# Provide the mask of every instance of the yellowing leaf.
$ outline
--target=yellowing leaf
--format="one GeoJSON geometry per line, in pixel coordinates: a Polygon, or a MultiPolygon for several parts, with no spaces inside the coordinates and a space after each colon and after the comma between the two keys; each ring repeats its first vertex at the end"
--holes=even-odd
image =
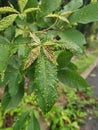
{"type": "Polygon", "coordinates": [[[29,8],[25,10],[24,9],[24,13],[28,13],[39,10],[39,8],[29,8]]]}
{"type": "Polygon", "coordinates": [[[18,0],[18,4],[20,8],[20,10],[22,13],[24,9],[28,1],[29,0],[18,0]]]}
{"type": "Polygon", "coordinates": [[[6,7],[8,6],[4,7],[0,7],[0,14],[4,14],[9,12],[18,13],[18,11],[10,7],[6,7]]]}
{"type": "Polygon", "coordinates": [[[50,14],[45,17],[53,17],[54,19],[54,17],[58,18],[60,16],[57,14],[50,14]]]}
{"type": "Polygon", "coordinates": [[[66,17],[60,16],[59,15],[59,19],[65,22],[69,23],[68,19],[66,17]]]}
{"type": "Polygon", "coordinates": [[[72,13],[74,12],[72,11],[66,11],[68,12],[63,12],[62,11],[61,16],[67,16],[71,14],[72,13]]]}
{"type": "Polygon", "coordinates": [[[52,46],[56,44],[55,42],[48,41],[44,43],[44,46],[52,46]]]}
{"type": "Polygon", "coordinates": [[[55,14],[50,14],[45,17],[47,17],[58,18],[63,21],[69,23],[68,19],[65,17],[67,14],[65,14],[65,15],[64,17],[61,13],[61,15],[55,14]]]}
{"type": "Polygon", "coordinates": [[[40,37],[38,37],[33,33],[30,32],[30,36],[33,38],[34,42],[39,43],[41,42],[39,38],[40,37]]]}
{"type": "Polygon", "coordinates": [[[24,68],[25,70],[27,68],[36,60],[40,53],[40,47],[39,47],[32,49],[31,52],[30,52],[28,57],[25,63],[24,68]]]}
{"type": "Polygon", "coordinates": [[[11,15],[4,17],[0,22],[0,31],[2,31],[8,27],[8,26],[12,25],[18,15],[16,14],[11,14],[11,15]]]}

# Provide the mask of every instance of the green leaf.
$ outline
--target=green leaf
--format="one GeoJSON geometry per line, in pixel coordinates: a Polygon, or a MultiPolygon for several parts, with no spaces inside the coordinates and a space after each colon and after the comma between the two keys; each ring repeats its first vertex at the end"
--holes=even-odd
{"type": "Polygon", "coordinates": [[[91,22],[98,21],[98,2],[94,2],[96,3],[92,3],[80,9],[74,13],[69,17],[69,21],[72,23],[81,23],[85,24],[91,22]]]}
{"type": "MultiPolygon", "coordinates": [[[[19,17],[16,18],[15,22],[17,25],[16,31],[18,30],[24,31],[24,27],[28,25],[26,24],[25,20],[22,19],[19,17]]],[[[17,34],[15,35],[17,37],[17,34]]],[[[22,14],[21,14],[22,15],[22,14]]],[[[16,32],[17,33],[17,32],[16,32]]],[[[23,34],[23,33],[22,34],[23,34]]]]}
{"type": "Polygon", "coordinates": [[[47,112],[49,111],[55,102],[57,98],[57,74],[56,70],[57,71],[55,66],[46,58],[44,54],[40,54],[40,56],[38,58],[35,70],[35,81],[36,91],[38,102],[39,105],[42,110],[42,111],[47,112]]]}
{"type": "Polygon", "coordinates": [[[24,9],[28,1],[29,0],[18,0],[18,4],[20,8],[20,10],[22,13],[24,9]]]}
{"type": "Polygon", "coordinates": [[[4,31],[4,35],[9,41],[13,40],[13,39],[15,35],[15,26],[12,25],[10,26],[4,31]]]}
{"type": "MultiPolygon", "coordinates": [[[[38,0],[28,0],[27,4],[25,8],[25,9],[34,8],[38,8],[38,0]]],[[[32,11],[34,12],[32,12],[28,14],[27,15],[27,21],[30,23],[32,23],[34,20],[35,22],[36,12],[32,11]]]]}
{"type": "Polygon", "coordinates": [[[12,14],[10,15],[5,17],[1,20],[0,21],[0,31],[3,31],[4,30],[11,25],[12,25],[18,15],[16,14],[12,14]]]}
{"type": "Polygon", "coordinates": [[[26,112],[22,114],[19,118],[15,124],[13,128],[13,130],[21,130],[25,123],[29,115],[29,112],[26,112]]]}
{"type": "Polygon", "coordinates": [[[11,13],[18,13],[18,11],[13,8],[9,7],[5,6],[7,7],[0,7],[0,14],[11,13]]]}
{"type": "Polygon", "coordinates": [[[60,81],[61,82],[65,85],[67,85],[67,86],[81,89],[85,89],[85,88],[89,87],[88,83],[79,75],[75,72],[69,69],[61,69],[63,70],[59,70],[58,73],[58,78],[60,81]]]}
{"type": "Polygon", "coordinates": [[[13,43],[16,45],[25,44],[30,42],[31,38],[29,37],[24,37],[21,35],[20,35],[16,37],[13,43]]]}
{"type": "Polygon", "coordinates": [[[58,56],[57,61],[60,67],[61,68],[62,68],[66,67],[69,63],[73,55],[71,52],[67,51],[65,51],[65,50],[61,52],[58,56]]]}
{"type": "Polygon", "coordinates": [[[7,106],[2,109],[10,109],[18,105],[18,104],[22,98],[24,94],[24,81],[22,81],[23,79],[21,78],[23,78],[21,74],[19,68],[20,70],[20,64],[19,59],[18,59],[14,56],[10,58],[7,68],[5,72],[4,81],[2,82],[0,82],[1,86],[3,82],[6,83],[2,85],[8,84],[7,85],[7,89],[8,87],[7,94],[10,98],[11,99],[7,101],[7,97],[5,97],[5,101],[6,101],[8,102],[4,105],[7,106]]]}
{"type": "Polygon", "coordinates": [[[40,130],[40,126],[38,121],[34,114],[32,114],[29,122],[27,130],[40,130]]]}
{"type": "Polygon", "coordinates": [[[9,43],[8,39],[0,35],[0,44],[4,45],[5,43],[5,45],[9,44],[9,43]]]}
{"type": "Polygon", "coordinates": [[[41,7],[41,12],[42,10],[44,15],[51,13],[60,7],[61,3],[61,0],[54,0],[50,1],[52,0],[49,0],[45,1],[47,0],[42,0],[41,2],[40,9],[41,7]]]}
{"type": "Polygon", "coordinates": [[[77,71],[77,66],[71,62],[69,62],[67,66],[70,70],[75,71],[77,71]]]}
{"type": "MultiPolygon", "coordinates": [[[[24,82],[21,82],[18,86],[18,90],[15,96],[11,97],[9,93],[9,89],[7,87],[7,90],[4,94],[2,98],[1,104],[2,106],[2,111],[5,112],[3,111],[8,110],[16,107],[19,103],[23,97],[24,93],[24,82]]],[[[15,92],[15,89],[14,90],[15,92]]]]}
{"type": "Polygon", "coordinates": [[[27,69],[27,73],[26,74],[29,80],[28,92],[31,93],[33,92],[36,87],[34,84],[34,80],[35,68],[36,62],[35,62],[27,69]]]}
{"type": "Polygon", "coordinates": [[[24,9],[24,13],[26,13],[26,14],[31,12],[39,10],[39,8],[29,8],[25,10],[24,9]]]}
{"type": "MultiPolygon", "coordinates": [[[[12,109],[18,106],[18,105],[22,99],[24,95],[24,82],[23,80],[20,84],[19,83],[17,87],[18,89],[16,95],[12,97],[11,98],[6,108],[7,109],[12,109]]],[[[15,89],[14,90],[15,92],[15,89]]]]}
{"type": "Polygon", "coordinates": [[[18,57],[24,57],[25,56],[25,52],[26,46],[21,44],[22,45],[19,45],[17,49],[18,49],[18,57]]]}
{"type": "Polygon", "coordinates": [[[10,73],[9,78],[9,92],[11,96],[13,96],[17,93],[18,89],[18,86],[20,85],[18,85],[21,79],[21,74],[20,76],[19,72],[15,71],[16,72],[10,73]]]}
{"type": "Polygon", "coordinates": [[[21,82],[22,78],[22,76],[20,72],[20,63],[18,59],[14,57],[10,57],[12,58],[9,60],[8,66],[5,73],[5,80],[8,80],[9,93],[11,96],[11,97],[15,96],[18,90],[19,83],[21,82]]]}
{"type": "Polygon", "coordinates": [[[61,46],[65,47],[65,48],[70,50],[72,52],[76,54],[80,54],[84,52],[83,44],[84,45],[86,43],[84,35],[80,32],[74,29],[68,29],[68,30],[60,32],[58,32],[58,34],[60,37],[59,43],[60,41],[62,43],[61,46]]]}
{"type": "Polygon", "coordinates": [[[17,94],[19,84],[22,79],[22,76],[20,72],[20,64],[18,59],[15,58],[17,57],[11,57],[8,63],[8,66],[6,62],[7,68],[5,72],[4,79],[5,84],[7,81],[7,83],[9,89],[9,93],[11,97],[12,96],[16,95],[16,92],[17,94]]]}
{"type": "Polygon", "coordinates": [[[6,71],[5,70],[7,66],[7,63],[9,59],[10,55],[10,47],[7,45],[0,45],[0,72],[6,71]]]}
{"type": "Polygon", "coordinates": [[[71,0],[71,2],[70,2],[66,5],[64,6],[64,10],[62,10],[62,12],[71,11],[75,10],[82,6],[83,4],[83,0],[77,0],[79,1],[75,0],[71,0]]]}
{"type": "Polygon", "coordinates": [[[6,88],[6,92],[4,93],[1,101],[2,111],[4,112],[8,105],[11,99],[10,94],[8,92],[8,88],[6,88]]]}
{"type": "Polygon", "coordinates": [[[38,0],[28,0],[27,5],[26,3],[26,8],[28,8],[37,7],[38,5],[38,0]]]}

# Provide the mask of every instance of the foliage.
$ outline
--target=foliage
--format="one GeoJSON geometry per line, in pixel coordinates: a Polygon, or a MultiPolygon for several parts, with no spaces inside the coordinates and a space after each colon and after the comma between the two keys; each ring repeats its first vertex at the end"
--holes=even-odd
{"type": "MultiPolygon", "coordinates": [[[[98,17],[97,12],[98,14],[98,2],[93,2],[84,7],[83,7],[83,1],[81,0],[76,4],[75,0],[73,0],[67,5],[62,6],[62,0],[52,0],[54,1],[48,0],[38,0],[40,1],[34,0],[18,0],[17,2],[15,1],[18,8],[15,5],[15,9],[13,2],[9,2],[9,5],[5,7],[1,7],[0,10],[1,17],[0,24],[0,79],[1,77],[0,86],[5,88],[5,92],[2,98],[1,105],[2,103],[2,112],[15,108],[19,103],[23,97],[25,91],[29,93],[34,92],[37,98],[38,105],[39,105],[42,111],[46,113],[50,110],[57,100],[57,93],[58,85],[60,82],[71,87],[75,87],[79,89],[86,89],[90,87],[83,78],[77,74],[76,70],[76,66],[71,62],[71,58],[75,55],[84,54],[84,46],[86,43],[84,35],[82,33],[75,29],[75,25],[79,23],[88,23],[92,21],[97,21],[98,17]],[[25,86],[26,82],[26,77],[29,81],[28,86],[25,86]]],[[[31,128],[35,129],[33,124],[30,122],[34,121],[37,126],[39,126],[36,117],[33,113],[28,112],[24,112],[16,122],[14,126],[14,130],[24,128],[26,123],[28,125],[28,129],[31,128]]]]}
{"type": "MultiPolygon", "coordinates": [[[[16,108],[12,110],[12,109],[7,111],[4,113],[3,114],[3,118],[1,113],[0,118],[2,121],[0,125],[1,126],[3,124],[7,114],[9,114],[13,117],[14,115],[14,119],[13,119],[15,123],[10,126],[9,130],[15,129],[19,129],[21,126],[23,129],[27,128],[28,130],[31,129],[39,130],[39,125],[37,119],[39,120],[41,117],[42,116],[44,117],[45,121],[43,124],[46,122],[46,124],[48,124],[49,129],[54,130],[64,130],[62,129],[71,130],[77,130],[81,127],[80,126],[84,124],[84,120],[83,119],[90,115],[90,117],[94,116],[94,117],[97,116],[98,110],[98,98],[94,97],[91,90],[93,88],[87,88],[89,89],[84,91],[82,90],[77,90],[76,88],[72,88],[66,87],[63,92],[63,100],[66,100],[66,104],[63,106],[59,106],[58,104],[59,102],[53,106],[51,110],[48,113],[44,114],[42,112],[38,107],[35,94],[33,92],[31,95],[27,95],[25,92],[23,99],[22,100],[16,108]],[[29,121],[25,122],[27,117],[28,116],[28,120],[29,121]],[[87,110],[86,108],[87,106],[87,110]],[[29,114],[29,116],[27,115],[29,114]],[[94,115],[95,113],[95,116],[94,115]]],[[[1,110],[1,106],[0,108],[1,110]]],[[[3,130],[3,128],[1,129],[3,130]]]]}
{"type": "Polygon", "coordinates": [[[55,105],[51,110],[51,111],[46,114],[45,117],[49,123],[50,129],[53,130],[80,130],[80,126],[86,123],[84,121],[83,119],[87,117],[88,115],[91,116],[93,116],[91,115],[95,113],[94,112],[98,111],[98,108],[95,106],[97,106],[97,102],[96,98],[92,97],[91,88],[89,88],[88,92],[78,91],[77,89],[73,88],[66,87],[65,92],[66,97],[63,99],[66,100],[66,105],[64,107],[55,105]],[[86,107],[89,106],[87,110],[86,112],[86,107]],[[94,109],[97,108],[96,110],[94,109]],[[49,121],[50,119],[50,123],[49,121]]]}

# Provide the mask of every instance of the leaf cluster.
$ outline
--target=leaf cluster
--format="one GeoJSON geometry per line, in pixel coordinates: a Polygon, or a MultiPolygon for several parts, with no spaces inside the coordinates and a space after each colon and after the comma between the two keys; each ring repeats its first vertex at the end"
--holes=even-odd
{"type": "MultiPolygon", "coordinates": [[[[57,100],[58,94],[58,87],[60,82],[65,85],[67,85],[71,87],[75,87],[79,89],[85,89],[89,87],[88,83],[78,74],[76,70],[76,66],[70,61],[74,55],[84,54],[84,46],[86,43],[85,37],[82,33],[75,29],[75,25],[79,23],[85,24],[94,21],[98,21],[98,2],[93,2],[84,7],[83,6],[83,0],[73,0],[67,4],[61,9],[62,4],[62,0],[39,0],[41,1],[33,0],[18,0],[17,2],[18,8],[14,8],[14,4],[11,2],[8,4],[11,6],[0,7],[1,20],[0,21],[0,80],[1,78],[0,85],[1,87],[5,86],[5,92],[2,98],[2,108],[3,112],[8,109],[11,109],[17,106],[21,100],[23,96],[25,91],[30,94],[30,93],[35,92],[37,99],[38,104],[42,110],[42,111],[46,113],[50,110],[57,100]],[[25,85],[27,81],[26,79],[30,80],[27,85],[25,85]]],[[[28,117],[28,113],[26,113],[19,118],[28,117]]],[[[31,121],[35,119],[33,114],[31,121]]],[[[24,119],[22,123],[26,121],[24,119]]],[[[15,130],[16,130],[17,126],[15,126],[15,130]]],[[[21,127],[17,128],[21,130],[21,127]]]]}

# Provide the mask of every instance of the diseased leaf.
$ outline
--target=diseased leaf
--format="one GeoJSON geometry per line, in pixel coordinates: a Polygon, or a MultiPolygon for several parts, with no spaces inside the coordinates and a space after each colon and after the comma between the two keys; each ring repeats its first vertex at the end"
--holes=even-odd
{"type": "Polygon", "coordinates": [[[1,20],[0,21],[0,31],[3,31],[4,30],[11,25],[12,25],[18,15],[16,14],[12,14],[10,15],[5,17],[1,20]]]}
{"type": "Polygon", "coordinates": [[[28,68],[32,63],[36,60],[40,53],[40,47],[35,47],[37,48],[34,48],[30,51],[29,56],[28,56],[24,66],[24,69],[28,68]]]}
{"type": "Polygon", "coordinates": [[[60,81],[61,82],[65,85],[67,85],[67,86],[81,89],[84,89],[90,86],[91,85],[87,85],[89,84],[79,75],[74,71],[67,69],[62,69],[64,70],[59,70],[58,73],[58,78],[60,81]]]}
{"type": "Polygon", "coordinates": [[[66,48],[67,49],[68,49],[75,54],[80,54],[84,52],[84,47],[82,46],[86,43],[85,38],[82,33],[74,29],[68,29],[68,30],[60,32],[58,32],[58,34],[60,37],[60,38],[59,42],[62,43],[61,46],[66,48]]]}
{"type": "Polygon", "coordinates": [[[26,121],[28,116],[29,116],[29,112],[24,112],[26,113],[22,113],[22,114],[16,122],[13,128],[13,130],[21,130],[24,125],[26,121]]]}
{"type": "Polygon", "coordinates": [[[24,9],[28,1],[29,0],[18,0],[18,4],[20,8],[20,10],[22,13],[24,9]]]}
{"type": "Polygon", "coordinates": [[[7,7],[0,7],[0,14],[11,13],[18,13],[18,11],[13,8],[9,7],[5,6],[7,7]]]}
{"type": "Polygon", "coordinates": [[[88,4],[88,5],[78,10],[71,15],[70,14],[69,21],[72,23],[83,23],[84,24],[96,21],[98,21],[98,2],[96,2],[94,3],[88,4]]]}
{"type": "Polygon", "coordinates": [[[43,51],[46,56],[52,63],[56,65],[57,64],[56,57],[52,49],[51,48],[46,46],[47,47],[43,47],[43,51]]]}
{"type": "Polygon", "coordinates": [[[41,42],[38,36],[37,36],[33,33],[30,32],[30,35],[32,39],[33,39],[35,43],[39,44],[41,42]]]}
{"type": "Polygon", "coordinates": [[[43,112],[48,112],[54,104],[56,102],[57,98],[57,70],[55,66],[50,62],[44,54],[40,54],[40,56],[38,57],[35,69],[35,86],[38,103],[43,112]]]}
{"type": "Polygon", "coordinates": [[[27,130],[40,130],[40,126],[38,121],[34,114],[32,114],[29,122],[27,130]]]}
{"type": "Polygon", "coordinates": [[[71,0],[71,2],[70,2],[66,5],[64,6],[64,10],[62,10],[62,12],[71,11],[75,10],[82,6],[83,4],[83,0],[77,0],[79,1],[75,0],[71,0]]]}

